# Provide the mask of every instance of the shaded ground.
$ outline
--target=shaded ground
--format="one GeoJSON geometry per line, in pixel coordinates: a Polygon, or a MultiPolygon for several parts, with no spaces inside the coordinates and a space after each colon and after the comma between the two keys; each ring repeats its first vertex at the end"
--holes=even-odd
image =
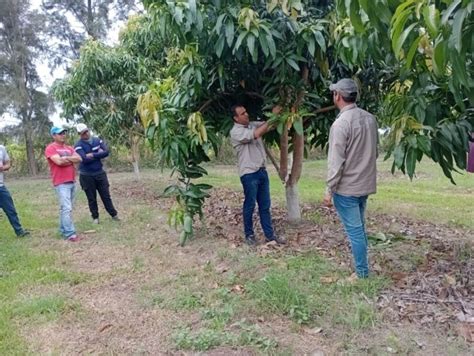
{"type": "MultiPolygon", "coordinates": [[[[85,201],[79,202],[76,212],[77,220],[87,233],[81,244],[68,244],[46,234],[32,240],[33,248],[55,254],[60,267],[77,274],[78,278],[70,283],[24,291],[25,295],[65,295],[70,303],[59,319],[34,323],[19,318],[17,322],[33,353],[84,354],[175,354],[196,352],[201,349],[210,355],[275,354],[375,354],[386,353],[415,354],[469,354],[472,349],[474,304],[472,231],[419,222],[381,214],[368,217],[368,230],[371,236],[371,265],[376,274],[387,276],[391,283],[372,303],[381,316],[376,325],[346,336],[338,327],[323,327],[299,325],[285,316],[259,313],[257,305],[245,304],[241,310],[238,303],[249,293],[241,283],[242,275],[257,275],[270,265],[255,264],[256,258],[276,264],[285,256],[297,256],[312,252],[325,257],[332,263],[349,271],[351,258],[343,232],[334,211],[317,205],[304,205],[305,222],[297,228],[287,225],[283,208],[273,207],[273,216],[278,233],[289,241],[288,246],[261,245],[254,252],[241,244],[240,193],[227,189],[215,189],[206,207],[206,224],[200,228],[198,237],[183,248],[178,248],[176,233],[166,225],[166,210],[173,202],[161,197],[154,188],[154,182],[145,179],[139,186],[128,178],[112,175],[112,195],[123,220],[118,225],[104,217],[98,227],[90,224],[85,201]],[[209,326],[225,317],[223,327],[209,326]],[[226,311],[226,305],[230,305],[237,310],[226,311]]],[[[328,274],[319,278],[324,285],[349,283],[346,276],[328,274]]]]}

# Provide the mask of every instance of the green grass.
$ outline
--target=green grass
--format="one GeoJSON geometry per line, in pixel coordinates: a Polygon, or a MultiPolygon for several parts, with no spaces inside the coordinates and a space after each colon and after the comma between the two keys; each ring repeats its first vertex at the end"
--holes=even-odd
{"type": "Polygon", "coordinates": [[[22,354],[27,353],[27,346],[17,333],[15,320],[19,318],[27,319],[29,323],[33,321],[45,321],[59,318],[62,313],[73,310],[77,310],[77,305],[69,303],[63,296],[32,296],[27,293],[23,295],[22,291],[42,285],[75,285],[85,280],[83,275],[64,271],[55,266],[55,259],[53,255],[42,255],[33,253],[28,246],[29,240],[6,238],[1,238],[0,243],[0,350],[1,355],[22,354]]]}
{"type": "Polygon", "coordinates": [[[268,311],[289,317],[292,320],[299,324],[324,325],[340,325],[347,333],[375,325],[377,320],[376,311],[372,303],[380,291],[388,285],[388,281],[381,277],[373,277],[366,280],[358,280],[354,282],[347,281],[348,271],[339,269],[317,254],[310,253],[297,256],[287,256],[282,258],[286,265],[270,268],[262,279],[247,284],[251,297],[256,300],[261,310],[268,311]]]}

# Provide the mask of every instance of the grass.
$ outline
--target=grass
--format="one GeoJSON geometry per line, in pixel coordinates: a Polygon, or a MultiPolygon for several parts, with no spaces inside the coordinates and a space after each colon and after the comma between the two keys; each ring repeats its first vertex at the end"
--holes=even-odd
{"type": "Polygon", "coordinates": [[[0,272],[1,276],[0,281],[0,354],[25,354],[27,350],[26,344],[18,335],[15,319],[25,319],[27,323],[48,321],[58,318],[65,312],[77,310],[78,306],[69,302],[62,296],[42,296],[22,295],[24,290],[43,285],[75,285],[84,281],[84,275],[63,271],[55,265],[55,257],[51,254],[34,254],[28,247],[28,241],[3,237],[0,241],[0,272]]]}
{"type": "MultiPolygon", "coordinates": [[[[8,184],[24,225],[34,233],[31,240],[18,240],[4,217],[0,223],[0,354],[27,354],[38,350],[21,338],[23,325],[33,325],[38,329],[64,320],[64,316],[80,312],[82,318],[66,318],[84,333],[84,325],[94,326],[92,332],[97,340],[93,353],[111,353],[102,345],[108,345],[108,331],[130,332],[136,320],[126,320],[127,326],[122,331],[119,316],[100,310],[113,326],[98,334],[93,313],[97,312],[69,300],[72,286],[79,284],[94,296],[108,286],[108,292],[131,293],[131,297],[120,308],[138,311],[137,315],[148,315],[136,323],[154,322],[148,326],[164,328],[156,335],[166,335],[168,344],[163,346],[163,352],[203,352],[214,349],[218,352],[231,348],[245,354],[299,354],[306,342],[332,347],[335,352],[363,353],[370,349],[376,354],[387,354],[387,347],[400,352],[417,352],[416,342],[403,347],[401,343],[406,337],[405,330],[397,325],[391,325],[390,333],[380,336],[387,327],[375,305],[380,292],[392,283],[387,278],[379,277],[353,282],[349,280],[349,269],[319,255],[317,251],[295,252],[287,250],[263,256],[247,248],[230,248],[228,242],[207,237],[193,240],[186,248],[178,248],[172,232],[165,227],[166,215],[159,200],[153,205],[139,196],[113,197],[121,205],[123,221],[117,224],[101,214],[101,225],[91,225],[84,194],[79,192],[75,218],[79,230],[97,230],[89,238],[86,253],[78,247],[79,256],[99,267],[103,255],[93,253],[104,245],[107,252],[118,252],[116,256],[111,255],[113,266],[103,271],[90,271],[95,277],[77,272],[68,264],[73,255],[62,256],[65,248],[57,235],[57,214],[56,197],[47,180],[19,180],[8,184]],[[325,330],[320,335],[304,338],[307,329],[325,330]]],[[[379,213],[470,228],[474,227],[474,211],[466,209],[472,201],[472,176],[460,176],[456,178],[458,185],[452,186],[435,165],[424,163],[419,167],[419,176],[412,183],[405,177],[389,174],[389,165],[381,161],[378,193],[370,198],[369,213],[379,213]]],[[[301,201],[305,203],[319,203],[324,190],[325,161],[306,162],[299,186],[301,201]]],[[[374,246],[393,258],[395,249],[407,251],[399,258],[400,269],[408,272],[416,270],[430,247],[393,236],[390,244],[374,246]]],[[[209,167],[210,176],[202,179],[211,184],[236,190],[242,189],[235,167],[209,167]]],[[[142,185],[159,193],[167,183],[167,172],[145,171],[142,185]]],[[[441,345],[440,352],[461,353],[466,350],[465,344],[445,338],[433,339],[441,345]]],[[[273,204],[284,204],[284,188],[270,167],[273,204]]],[[[455,247],[456,258],[468,262],[474,254],[471,244],[460,244],[455,247]]],[[[136,187],[131,174],[112,175],[112,186],[136,187]]],[[[141,334],[125,334],[117,339],[117,351],[122,338],[141,343],[141,334]]],[[[307,218],[317,224],[332,224],[316,213],[308,213],[307,218]]],[[[419,337],[426,337],[430,331],[417,330],[419,337]]],[[[54,350],[60,350],[62,345],[54,345],[54,350]]]]}

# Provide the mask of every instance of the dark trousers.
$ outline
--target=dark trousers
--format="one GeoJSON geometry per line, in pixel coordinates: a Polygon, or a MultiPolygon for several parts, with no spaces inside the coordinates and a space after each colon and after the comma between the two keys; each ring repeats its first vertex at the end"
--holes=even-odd
{"type": "Polygon", "coordinates": [[[256,172],[244,175],[240,178],[242,183],[245,197],[243,205],[243,210],[244,230],[246,238],[254,234],[253,225],[253,214],[256,202],[258,203],[258,208],[261,226],[266,238],[270,239],[274,237],[274,233],[272,223],[270,209],[271,203],[269,185],[269,179],[266,170],[263,168],[256,172]]]}
{"type": "Polygon", "coordinates": [[[5,213],[8,219],[16,234],[16,235],[20,235],[23,233],[23,229],[20,223],[12,198],[9,192],[5,186],[0,186],[0,207],[5,213]]]}
{"type": "Polygon", "coordinates": [[[114,207],[111,198],[109,190],[109,184],[107,176],[105,172],[95,175],[91,176],[85,175],[80,174],[80,183],[81,187],[84,191],[87,197],[89,208],[93,219],[97,219],[99,216],[97,201],[97,191],[100,196],[106,210],[112,217],[116,216],[117,212],[114,207]]]}

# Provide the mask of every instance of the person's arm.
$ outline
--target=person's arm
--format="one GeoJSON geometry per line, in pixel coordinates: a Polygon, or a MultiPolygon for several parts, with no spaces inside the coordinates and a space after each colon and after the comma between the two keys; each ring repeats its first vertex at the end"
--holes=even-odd
{"type": "Polygon", "coordinates": [[[74,164],[74,163],[78,163],[82,162],[82,158],[81,157],[78,153],[74,151],[74,152],[71,156],[63,157],[65,158],[69,161],[74,164]]]}
{"type": "Polygon", "coordinates": [[[338,185],[342,175],[343,168],[346,158],[347,131],[345,126],[337,121],[331,126],[329,142],[328,161],[327,186],[326,194],[324,198],[324,203],[331,206],[331,201],[332,195],[335,191],[338,185]]]}
{"type": "Polygon", "coordinates": [[[86,164],[91,162],[94,161],[94,158],[92,157],[87,156],[87,155],[84,150],[84,148],[79,144],[81,143],[77,143],[75,147],[75,152],[80,156],[83,163],[87,163],[86,164]]]}
{"type": "Polygon", "coordinates": [[[105,158],[109,156],[109,151],[107,146],[104,142],[104,141],[100,139],[99,144],[100,142],[100,148],[98,151],[98,152],[93,153],[94,158],[101,159],[105,158]]]}
{"type": "Polygon", "coordinates": [[[72,156],[66,157],[62,157],[58,154],[54,154],[49,157],[47,157],[57,165],[60,166],[68,166],[73,164],[74,163],[67,158],[70,158],[72,156]]]}
{"type": "Polygon", "coordinates": [[[3,162],[1,166],[0,164],[0,172],[8,171],[11,167],[11,163],[10,160],[6,160],[4,161],[3,162]]]}
{"type": "Polygon", "coordinates": [[[267,122],[264,122],[258,127],[254,130],[254,138],[257,139],[264,135],[266,133],[270,130],[270,127],[267,122]]]}

